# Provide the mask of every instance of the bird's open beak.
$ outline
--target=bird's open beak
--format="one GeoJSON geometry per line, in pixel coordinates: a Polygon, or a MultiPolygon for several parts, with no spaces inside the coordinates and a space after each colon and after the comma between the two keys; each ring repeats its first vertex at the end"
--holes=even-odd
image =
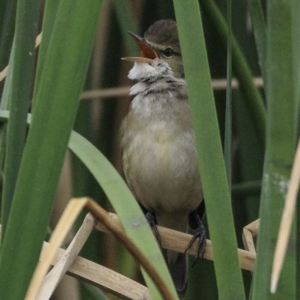
{"type": "Polygon", "coordinates": [[[136,34],[129,31],[128,33],[133,37],[135,41],[138,45],[140,49],[140,57],[124,57],[120,59],[124,60],[138,62],[142,62],[149,63],[153,62],[154,59],[158,58],[158,56],[155,50],[154,50],[146,43],[144,39],[136,34]]]}

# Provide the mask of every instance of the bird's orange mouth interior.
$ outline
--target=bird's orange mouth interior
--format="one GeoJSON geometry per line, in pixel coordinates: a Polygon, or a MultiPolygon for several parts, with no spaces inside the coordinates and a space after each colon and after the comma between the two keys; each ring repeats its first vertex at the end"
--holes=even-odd
{"type": "Polygon", "coordinates": [[[128,33],[133,37],[135,41],[138,45],[140,49],[140,57],[125,57],[121,59],[123,60],[139,62],[144,62],[149,63],[158,58],[158,56],[155,50],[150,47],[144,40],[144,39],[137,35],[131,32],[128,33]]]}

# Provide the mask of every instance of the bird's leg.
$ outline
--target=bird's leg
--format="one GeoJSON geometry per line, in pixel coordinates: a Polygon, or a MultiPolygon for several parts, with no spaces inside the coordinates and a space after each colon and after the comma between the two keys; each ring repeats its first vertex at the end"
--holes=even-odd
{"type": "Polygon", "coordinates": [[[194,243],[197,239],[198,237],[197,245],[197,249],[195,257],[193,264],[193,267],[200,255],[203,258],[206,246],[206,231],[197,212],[195,211],[194,211],[189,214],[190,222],[193,222],[197,224],[196,232],[195,233],[189,243],[185,251],[186,252],[194,243]]]}
{"type": "Polygon", "coordinates": [[[159,232],[157,228],[157,224],[154,211],[150,208],[147,212],[145,216],[146,220],[147,218],[148,223],[150,226],[161,248],[161,240],[159,232]]]}

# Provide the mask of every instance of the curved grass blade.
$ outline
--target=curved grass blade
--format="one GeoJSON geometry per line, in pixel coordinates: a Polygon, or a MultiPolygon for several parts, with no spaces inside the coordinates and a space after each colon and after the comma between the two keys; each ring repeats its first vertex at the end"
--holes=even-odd
{"type": "MultiPolygon", "coordinates": [[[[128,236],[134,240],[136,244],[147,257],[150,258],[158,272],[164,277],[174,295],[174,299],[177,299],[177,295],[170,276],[160,250],[153,234],[148,224],[140,207],[135,199],[132,195],[127,186],[115,169],[100,151],[99,151],[89,142],[77,133],[73,131],[70,138],[69,144],[69,148],[84,164],[88,168],[102,188],[109,199],[112,205],[119,217],[128,236]]],[[[145,276],[146,281],[153,299],[161,299],[161,298],[149,277],[145,276]]]]}

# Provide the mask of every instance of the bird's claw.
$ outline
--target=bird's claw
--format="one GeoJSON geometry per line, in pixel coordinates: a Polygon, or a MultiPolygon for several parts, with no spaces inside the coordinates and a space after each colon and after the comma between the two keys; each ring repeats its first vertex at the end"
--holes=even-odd
{"type": "Polygon", "coordinates": [[[192,266],[194,266],[196,262],[199,257],[203,258],[205,252],[206,244],[206,232],[205,228],[202,223],[200,218],[196,212],[193,212],[192,215],[195,219],[198,225],[195,233],[187,246],[185,253],[186,253],[188,249],[190,249],[197,239],[198,239],[197,243],[197,247],[196,254],[194,258],[194,262],[193,262],[192,266]]]}
{"type": "Polygon", "coordinates": [[[149,209],[145,216],[146,220],[147,218],[148,223],[152,230],[161,248],[161,238],[159,232],[157,228],[156,220],[155,218],[154,211],[150,209],[149,209]]]}

